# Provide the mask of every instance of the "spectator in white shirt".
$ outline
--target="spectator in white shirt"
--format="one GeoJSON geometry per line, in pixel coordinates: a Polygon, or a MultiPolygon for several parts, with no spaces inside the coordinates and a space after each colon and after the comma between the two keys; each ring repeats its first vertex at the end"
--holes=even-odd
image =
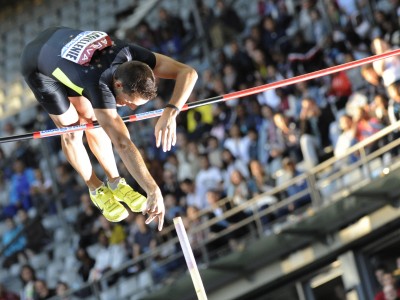
{"type": "Polygon", "coordinates": [[[96,254],[95,259],[95,264],[89,275],[89,281],[96,281],[100,279],[107,271],[115,269],[122,265],[122,264],[126,259],[127,257],[125,249],[122,244],[116,244],[110,245],[109,240],[105,233],[101,231],[99,234],[98,239],[100,247],[96,254]]]}
{"type": "Polygon", "coordinates": [[[211,189],[220,189],[222,181],[223,181],[221,171],[217,168],[210,165],[209,160],[207,155],[199,155],[201,170],[197,173],[195,181],[195,187],[197,198],[200,202],[199,205],[200,210],[206,208],[208,205],[206,198],[206,193],[211,189]]]}

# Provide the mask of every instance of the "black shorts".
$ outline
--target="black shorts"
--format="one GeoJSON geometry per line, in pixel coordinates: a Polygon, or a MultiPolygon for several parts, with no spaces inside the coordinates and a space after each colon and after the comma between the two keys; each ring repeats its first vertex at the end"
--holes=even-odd
{"type": "Polygon", "coordinates": [[[59,27],[52,27],[43,32],[34,40],[27,45],[24,50],[21,57],[21,71],[24,78],[40,104],[49,114],[60,115],[64,113],[69,109],[70,105],[69,97],[80,96],[79,94],[68,88],[56,80],[39,72],[38,69],[38,64],[40,52],[43,46],[59,27]]]}

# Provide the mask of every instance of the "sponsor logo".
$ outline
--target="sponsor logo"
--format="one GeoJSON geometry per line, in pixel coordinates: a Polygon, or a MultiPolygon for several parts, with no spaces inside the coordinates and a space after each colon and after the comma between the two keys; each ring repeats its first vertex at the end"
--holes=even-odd
{"type": "Polygon", "coordinates": [[[89,63],[93,55],[96,50],[101,50],[112,45],[111,38],[105,32],[97,31],[84,31],[78,35],[62,48],[61,52],[61,56],[65,59],[69,60],[80,65],[84,65],[89,63]]]}

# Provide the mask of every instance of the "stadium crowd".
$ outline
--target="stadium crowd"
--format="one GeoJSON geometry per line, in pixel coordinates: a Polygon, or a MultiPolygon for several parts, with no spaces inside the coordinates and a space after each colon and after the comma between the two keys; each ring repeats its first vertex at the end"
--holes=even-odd
{"type": "MultiPolygon", "coordinates": [[[[203,221],[221,215],[227,210],[271,189],[282,182],[279,177],[292,178],[332,156],[342,157],[348,148],[400,119],[400,96],[398,82],[400,78],[399,58],[395,57],[378,63],[250,96],[213,105],[201,106],[178,116],[178,143],[171,152],[166,153],[156,147],[153,135],[154,120],[146,120],[129,126],[133,140],[140,148],[150,171],[161,188],[165,199],[167,226],[177,216],[182,216],[188,229],[194,228],[203,221]],[[227,197],[230,201],[221,206],[218,201],[227,197]]],[[[143,215],[132,214],[120,224],[109,223],[92,204],[86,190],[62,155],[57,137],[37,142],[20,142],[0,144],[0,187],[1,219],[8,227],[2,237],[3,255],[2,268],[11,268],[16,264],[24,265],[20,270],[22,287],[21,299],[48,299],[84,282],[99,280],[106,271],[119,268],[123,263],[155,248],[169,237],[155,232],[154,227],[145,225],[143,215]],[[47,277],[38,277],[29,259],[45,250],[57,236],[42,224],[42,216],[57,215],[56,197],[61,201],[63,209],[80,207],[68,221],[77,240],[74,244],[74,258],[79,267],[75,281],[49,281],[47,277]],[[51,157],[58,165],[54,177],[48,172],[39,143],[46,143],[56,155],[51,157]],[[96,251],[88,251],[96,245],[96,251]]],[[[329,67],[387,51],[400,46],[399,1],[380,0],[371,14],[366,1],[325,1],[324,19],[320,0],[305,0],[291,9],[285,1],[257,0],[258,16],[251,20],[243,20],[235,9],[218,0],[213,8],[200,1],[196,1],[207,37],[206,42],[212,53],[212,64],[203,71],[189,102],[225,94],[329,67]]],[[[157,29],[145,21],[127,32],[127,39],[154,51],[180,59],[187,57],[197,38],[194,15],[185,21],[160,7],[157,29]]],[[[138,264],[125,271],[131,274],[150,267],[155,282],[165,282],[168,273],[183,264],[180,260],[159,267],[154,260],[149,266],[138,264]]],[[[207,246],[212,254],[225,244],[234,249],[240,246],[240,238],[249,232],[245,231],[214,241],[207,246]]],[[[145,106],[146,110],[162,108],[172,89],[170,81],[159,81],[159,97],[145,106]]],[[[211,226],[209,235],[219,232],[247,216],[252,211],[244,211],[211,226]]],[[[264,223],[296,213],[296,209],[309,203],[307,195],[285,209],[279,210],[264,223]]],[[[8,121],[3,127],[2,137],[21,133],[36,127],[22,128],[8,121]]],[[[140,190],[121,162],[118,170],[134,188],[140,190]]],[[[306,188],[306,183],[286,189],[286,196],[293,195],[306,188]]],[[[191,236],[193,249],[207,238],[206,234],[191,236]]],[[[55,126],[38,110],[38,119],[50,129],[55,126]]],[[[0,299],[19,299],[12,296],[0,284],[0,299]]],[[[160,260],[176,250],[164,248],[160,260]]],[[[282,199],[271,197],[266,205],[271,205],[282,199]]],[[[380,145],[371,145],[368,150],[372,151],[380,145]]],[[[120,114],[132,114],[122,108],[120,114]]],[[[117,279],[110,277],[110,284],[117,279]]]]}

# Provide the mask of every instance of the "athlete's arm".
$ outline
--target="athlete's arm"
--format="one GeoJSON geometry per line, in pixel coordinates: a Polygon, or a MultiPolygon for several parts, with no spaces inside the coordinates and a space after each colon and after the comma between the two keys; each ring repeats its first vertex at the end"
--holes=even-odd
{"type": "MultiPolygon", "coordinates": [[[[169,103],[181,109],[186,102],[193,89],[198,77],[197,72],[191,67],[185,64],[179,62],[169,57],[156,53],[154,53],[156,57],[156,65],[153,71],[156,77],[175,80],[175,86],[169,103]]],[[[156,146],[158,147],[162,145],[164,151],[169,151],[176,142],[176,121],[175,119],[178,113],[175,109],[167,107],[159,119],[155,127],[156,146]]]]}
{"type": "Polygon", "coordinates": [[[147,195],[147,208],[145,212],[149,214],[146,225],[156,218],[158,219],[158,229],[161,230],[163,226],[165,211],[162,194],[154,179],[149,172],[140,153],[131,140],[129,132],[124,122],[118,114],[116,109],[94,109],[95,114],[98,121],[110,138],[114,146],[131,175],[139,184],[143,188],[147,195]]]}

